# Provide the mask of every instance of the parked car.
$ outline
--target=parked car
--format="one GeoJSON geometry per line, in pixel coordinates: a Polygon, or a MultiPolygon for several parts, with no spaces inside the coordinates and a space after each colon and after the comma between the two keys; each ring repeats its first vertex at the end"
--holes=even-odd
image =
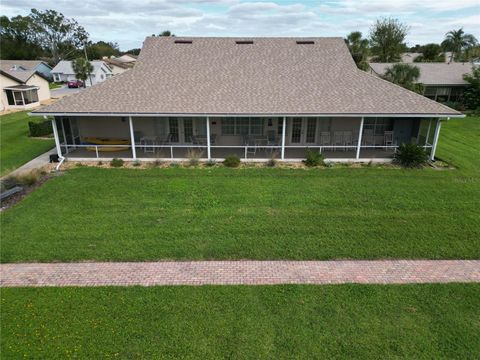
{"type": "Polygon", "coordinates": [[[68,88],[75,88],[84,87],[84,82],[80,80],[69,80],[67,84],[68,88]]]}

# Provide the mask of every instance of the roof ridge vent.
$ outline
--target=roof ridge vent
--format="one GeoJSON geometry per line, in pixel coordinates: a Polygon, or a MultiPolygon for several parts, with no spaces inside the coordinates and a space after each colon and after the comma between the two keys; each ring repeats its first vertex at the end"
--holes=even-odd
{"type": "Polygon", "coordinates": [[[252,44],[255,42],[252,40],[236,40],[235,43],[239,45],[252,44]]]}
{"type": "Polygon", "coordinates": [[[298,40],[297,39],[296,44],[301,45],[312,45],[316,43],[312,40],[298,40]]]}
{"type": "Polygon", "coordinates": [[[191,40],[182,40],[178,39],[173,41],[175,42],[173,43],[178,44],[191,44],[194,42],[191,40]]]}

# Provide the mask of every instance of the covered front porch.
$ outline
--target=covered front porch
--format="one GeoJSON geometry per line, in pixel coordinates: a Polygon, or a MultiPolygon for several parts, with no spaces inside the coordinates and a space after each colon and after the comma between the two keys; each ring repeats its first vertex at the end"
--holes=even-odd
{"type": "Polygon", "coordinates": [[[272,158],[288,161],[297,161],[305,158],[307,150],[321,152],[327,160],[338,161],[379,161],[392,159],[396,149],[402,143],[416,143],[424,147],[432,155],[440,127],[440,120],[431,118],[399,117],[326,117],[314,116],[292,117],[268,117],[264,116],[238,117],[207,116],[203,117],[165,117],[145,116],[105,117],[78,116],[74,117],[56,117],[55,124],[59,150],[65,158],[75,160],[95,159],[104,160],[114,158],[146,160],[158,159],[167,160],[180,160],[193,158],[221,160],[230,155],[236,155],[243,160],[252,161],[263,161],[272,158]]]}

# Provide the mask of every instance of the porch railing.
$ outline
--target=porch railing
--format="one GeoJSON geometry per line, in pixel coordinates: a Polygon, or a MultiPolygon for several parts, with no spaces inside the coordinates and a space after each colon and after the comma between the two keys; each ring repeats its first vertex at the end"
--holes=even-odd
{"type": "MultiPolygon", "coordinates": [[[[136,144],[135,147],[137,154],[137,158],[144,159],[148,158],[169,159],[171,160],[188,158],[188,152],[183,156],[175,156],[175,149],[195,150],[205,152],[199,157],[202,159],[209,159],[205,156],[208,146],[204,145],[180,144],[148,145],[140,145],[136,144]],[[158,150],[168,149],[168,156],[158,156],[158,150]]],[[[100,159],[118,157],[128,159],[133,159],[132,146],[127,144],[115,145],[92,145],[60,143],[61,147],[66,150],[63,155],[67,156],[76,150],[89,149],[94,154],[91,158],[100,159]],[[102,156],[102,149],[110,149],[104,154],[107,156],[102,156]],[[122,156],[127,150],[130,154],[127,156],[122,156]],[[111,150],[115,148],[122,148],[117,150],[111,150]]],[[[281,152],[283,146],[275,145],[271,146],[267,145],[211,145],[210,148],[213,153],[215,149],[239,150],[243,155],[242,159],[251,159],[260,160],[269,158],[272,156],[260,157],[256,156],[258,151],[264,151],[265,156],[269,153],[273,156],[275,151],[281,152]]],[[[354,152],[358,149],[358,145],[327,145],[323,146],[319,145],[284,145],[284,150],[295,149],[305,149],[318,150],[321,154],[327,151],[342,152],[354,152]]],[[[373,150],[377,149],[386,151],[390,150],[394,153],[399,145],[361,145],[359,150],[373,150]]],[[[427,150],[432,148],[432,145],[428,143],[421,147],[427,150]]],[[[72,157],[82,158],[81,154],[76,154],[72,157]]],[[[224,157],[210,156],[214,159],[220,159],[224,157]]],[[[287,161],[290,158],[284,157],[287,161]]],[[[291,159],[297,159],[300,157],[296,157],[291,159]]]]}

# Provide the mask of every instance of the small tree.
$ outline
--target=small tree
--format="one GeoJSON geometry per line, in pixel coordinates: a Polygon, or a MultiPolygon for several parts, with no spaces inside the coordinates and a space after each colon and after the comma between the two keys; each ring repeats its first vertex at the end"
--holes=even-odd
{"type": "Polygon", "coordinates": [[[423,46],[421,50],[422,54],[416,58],[415,58],[414,62],[443,62],[444,60],[442,55],[441,54],[442,49],[440,45],[434,43],[430,43],[423,46]]]}
{"type": "Polygon", "coordinates": [[[400,22],[396,19],[388,18],[377,20],[370,30],[370,39],[371,53],[375,56],[374,60],[380,62],[395,62],[400,61],[402,52],[403,52],[407,49],[404,42],[409,29],[408,26],[400,22]]]}
{"type": "Polygon", "coordinates": [[[480,66],[472,69],[472,74],[465,74],[462,78],[470,84],[464,93],[463,97],[463,101],[466,107],[470,109],[475,110],[480,109],[480,66]]]}
{"type": "Polygon", "coordinates": [[[77,58],[72,62],[72,66],[75,73],[76,77],[78,80],[82,80],[84,83],[84,87],[86,87],[86,81],[89,77],[90,75],[93,71],[93,67],[89,61],[88,61],[84,58],[77,58]]]}
{"type": "Polygon", "coordinates": [[[468,49],[474,46],[478,43],[477,39],[471,34],[466,34],[463,30],[463,28],[456,30],[452,30],[446,33],[445,39],[442,43],[442,47],[446,50],[452,52],[452,59],[458,59],[458,57],[463,51],[468,49]]]}
{"type": "Polygon", "coordinates": [[[423,93],[423,85],[417,82],[420,76],[420,70],[417,66],[413,66],[409,64],[397,63],[388,68],[387,69],[384,75],[384,79],[401,86],[409,90],[419,93],[423,93]]]}
{"type": "Polygon", "coordinates": [[[73,19],[66,18],[63,14],[53,10],[40,11],[32,8],[30,16],[35,27],[39,42],[42,46],[51,56],[52,62],[56,64],[62,59],[68,58],[71,54],[76,52],[88,39],[88,34],[82,26],[81,26],[73,19]]]}
{"type": "Polygon", "coordinates": [[[358,31],[350,33],[345,40],[351,54],[358,68],[364,70],[368,70],[368,62],[369,44],[368,39],[362,39],[362,33],[358,31]]]}

